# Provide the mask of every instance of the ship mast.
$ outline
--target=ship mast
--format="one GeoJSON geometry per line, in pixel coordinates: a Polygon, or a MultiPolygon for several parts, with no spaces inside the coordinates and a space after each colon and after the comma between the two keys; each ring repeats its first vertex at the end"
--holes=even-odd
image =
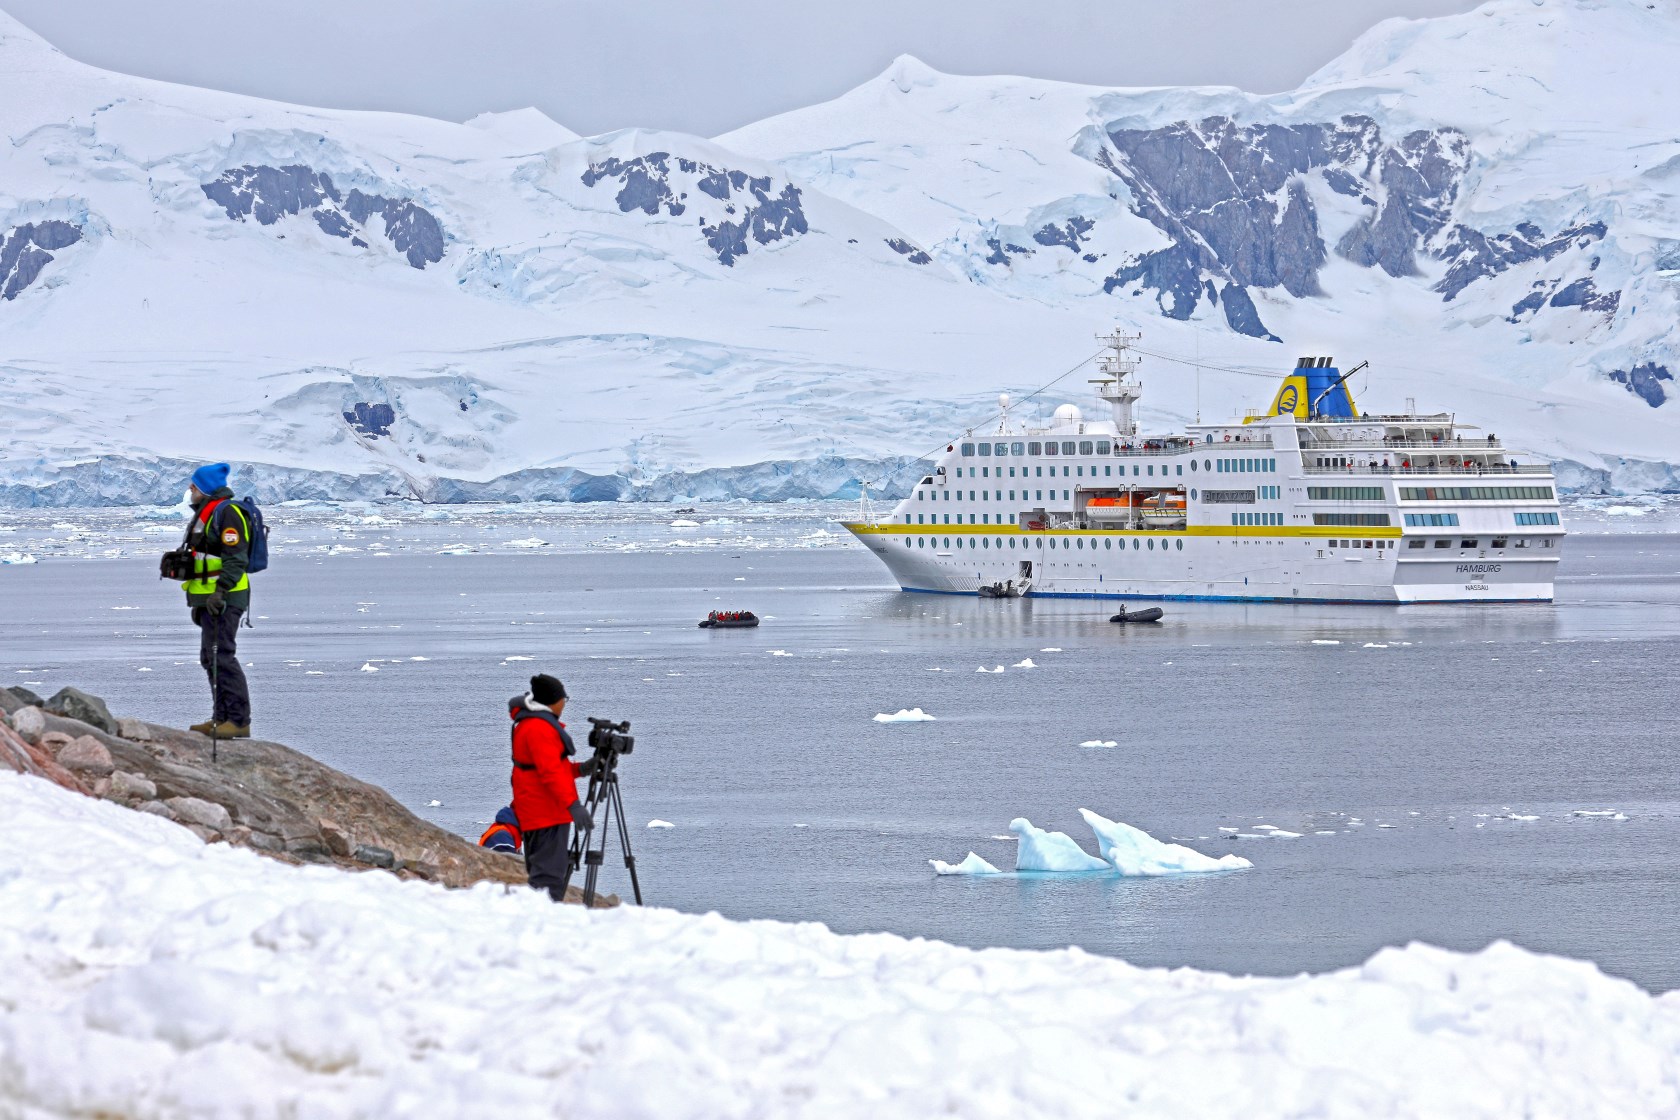
{"type": "Polygon", "coordinates": [[[1096,336],[1113,351],[1101,357],[1098,364],[1101,377],[1090,381],[1097,389],[1098,395],[1111,406],[1118,434],[1126,439],[1137,435],[1137,426],[1133,413],[1134,406],[1141,396],[1142,388],[1136,377],[1140,359],[1130,351],[1130,347],[1142,337],[1137,333],[1130,334],[1116,330],[1110,334],[1096,336]]]}

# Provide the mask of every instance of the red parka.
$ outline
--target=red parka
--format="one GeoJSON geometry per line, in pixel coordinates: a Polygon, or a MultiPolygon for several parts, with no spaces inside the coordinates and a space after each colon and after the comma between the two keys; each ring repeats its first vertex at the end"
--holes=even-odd
{"type": "Polygon", "coordinates": [[[512,748],[513,769],[511,779],[514,812],[522,832],[571,823],[570,807],[579,801],[575,765],[569,760],[575,748],[563,724],[546,707],[530,708],[522,696],[510,703],[510,715],[513,719],[512,748]]]}

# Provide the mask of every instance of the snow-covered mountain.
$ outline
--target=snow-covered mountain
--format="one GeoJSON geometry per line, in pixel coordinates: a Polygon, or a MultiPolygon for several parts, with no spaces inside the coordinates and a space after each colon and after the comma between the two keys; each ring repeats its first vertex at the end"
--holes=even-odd
{"type": "MultiPolygon", "coordinates": [[[[400,115],[313,110],[110,74],[72,61],[0,15],[0,372],[0,503],[140,501],[177,488],[183,464],[208,457],[255,464],[259,492],[274,496],[556,497],[800,496],[904,485],[918,456],[989,414],[996,391],[1029,392],[1095,351],[1092,333],[1118,323],[1145,331],[1145,420],[1166,424],[1233,411],[1259,404],[1300,352],[1373,361],[1361,398],[1372,407],[1445,407],[1566,464],[1565,477],[1584,487],[1680,488],[1680,208],[1680,13],[1636,0],[1498,0],[1464,16],[1382,23],[1292,94],[1260,97],[1229,89],[1101,89],[1023,79],[942,76],[908,57],[838,100],[767,120],[714,140],[637,130],[581,139],[532,109],[455,124],[400,115]]],[[[1081,373],[1051,391],[1048,406],[1083,392],[1081,373]]]]}

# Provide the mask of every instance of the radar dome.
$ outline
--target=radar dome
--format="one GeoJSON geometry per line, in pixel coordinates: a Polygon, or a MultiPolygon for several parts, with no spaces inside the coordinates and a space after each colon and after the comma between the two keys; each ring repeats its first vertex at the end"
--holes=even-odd
{"type": "Polygon", "coordinates": [[[1064,404],[1054,409],[1053,418],[1056,422],[1077,423],[1082,419],[1082,414],[1079,408],[1072,404],[1064,404]]]}

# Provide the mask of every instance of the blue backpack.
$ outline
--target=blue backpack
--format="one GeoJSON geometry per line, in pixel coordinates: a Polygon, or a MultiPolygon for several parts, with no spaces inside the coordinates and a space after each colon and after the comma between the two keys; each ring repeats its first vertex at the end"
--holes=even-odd
{"type": "Polygon", "coordinates": [[[268,530],[261,512],[253,497],[247,496],[233,501],[243,515],[247,524],[249,544],[248,560],[246,571],[251,574],[260,573],[268,568],[268,530]]]}

